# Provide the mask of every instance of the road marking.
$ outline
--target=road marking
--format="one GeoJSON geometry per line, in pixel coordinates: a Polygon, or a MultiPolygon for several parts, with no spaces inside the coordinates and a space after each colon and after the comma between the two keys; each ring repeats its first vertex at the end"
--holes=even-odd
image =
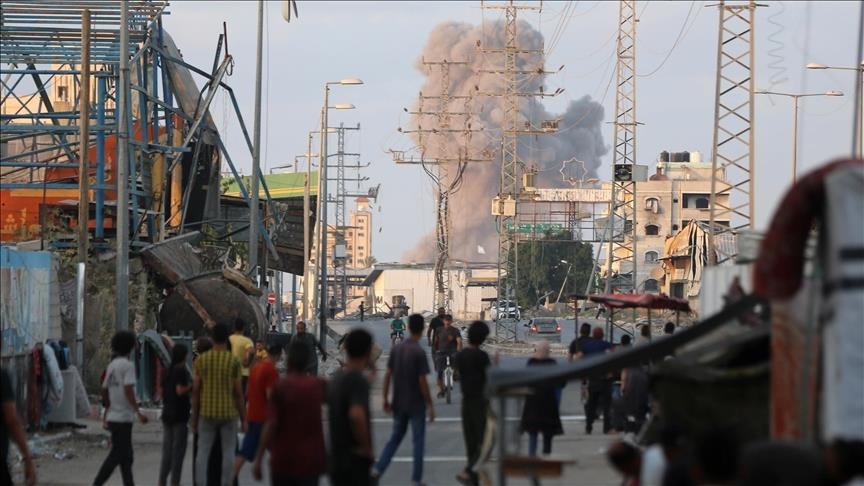
{"type": "MultiPolygon", "coordinates": [[[[561,417],[561,422],[585,421],[585,416],[583,415],[566,415],[561,417]]],[[[446,423],[461,422],[461,417],[436,417],[434,422],[442,422],[446,423]]],[[[370,420],[374,423],[392,423],[393,419],[388,417],[380,417],[370,420]]],[[[508,417],[507,422],[516,422],[521,420],[521,417],[508,417]]]]}

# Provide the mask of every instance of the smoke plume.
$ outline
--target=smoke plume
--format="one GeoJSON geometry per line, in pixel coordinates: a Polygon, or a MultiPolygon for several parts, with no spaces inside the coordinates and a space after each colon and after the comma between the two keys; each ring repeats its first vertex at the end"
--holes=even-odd
{"type": "MultiPolygon", "coordinates": [[[[420,93],[426,97],[440,96],[443,88],[442,74],[438,67],[425,66],[422,62],[468,62],[449,66],[449,101],[446,105],[438,98],[415,101],[412,111],[427,114],[413,115],[408,125],[408,130],[448,128],[439,116],[429,116],[429,111],[457,113],[449,117],[449,132],[410,134],[425,159],[456,158],[461,152],[470,158],[492,160],[469,163],[464,171],[462,187],[450,198],[450,258],[474,262],[497,260],[498,235],[491,211],[491,200],[499,192],[501,163],[501,132],[505,116],[503,98],[487,96],[504,92],[504,77],[487,71],[503,71],[504,55],[497,53],[482,53],[477,45],[494,50],[505,45],[504,22],[488,22],[481,26],[458,22],[448,22],[435,26],[415,67],[427,76],[420,93]],[[471,128],[470,136],[452,130],[471,128]],[[485,249],[485,255],[478,253],[478,246],[485,249]],[[470,117],[458,113],[473,113],[470,117]]],[[[520,97],[518,113],[520,127],[539,129],[543,120],[559,120],[559,131],[553,135],[519,135],[518,153],[526,168],[533,166],[538,170],[536,181],[537,187],[569,187],[559,172],[563,161],[573,159],[582,161],[587,172],[584,177],[595,177],[603,155],[608,151],[601,134],[603,107],[588,96],[569,102],[564,114],[549,114],[539,98],[520,97]]],[[[546,66],[542,52],[517,54],[517,70],[538,72],[536,74],[517,74],[517,91],[552,93],[545,85],[545,75],[539,72],[546,66]]],[[[436,259],[434,232],[423,237],[412,250],[403,255],[403,261],[432,262],[436,259]]],[[[543,49],[543,35],[526,22],[520,20],[517,25],[517,46],[521,49],[543,49]]],[[[457,162],[448,165],[450,174],[457,173],[457,162]]],[[[578,88],[567,86],[570,91],[578,88]]]]}

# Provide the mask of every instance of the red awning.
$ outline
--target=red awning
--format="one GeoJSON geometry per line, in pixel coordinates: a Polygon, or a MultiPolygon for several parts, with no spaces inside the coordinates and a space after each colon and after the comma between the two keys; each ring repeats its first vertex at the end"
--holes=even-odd
{"type": "Polygon", "coordinates": [[[589,299],[594,302],[601,303],[611,308],[637,308],[660,309],[666,309],[689,312],[691,310],[688,301],[683,299],[675,298],[660,294],[620,294],[616,293],[614,294],[597,294],[589,296],[589,299]]]}

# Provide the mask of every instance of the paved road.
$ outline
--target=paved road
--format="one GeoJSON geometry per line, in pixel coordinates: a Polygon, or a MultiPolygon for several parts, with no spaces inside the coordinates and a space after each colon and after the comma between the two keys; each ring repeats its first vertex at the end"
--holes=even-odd
{"type": "MultiPolygon", "coordinates": [[[[544,480],[542,484],[559,485],[618,485],[619,480],[606,464],[603,452],[614,437],[599,435],[585,435],[583,414],[577,385],[565,387],[562,397],[561,413],[564,420],[565,435],[555,438],[553,453],[577,461],[574,465],[566,467],[564,476],[555,480],[544,480]]],[[[61,441],[54,446],[42,447],[43,455],[37,458],[41,484],[50,485],[90,484],[107,452],[97,422],[90,422],[91,433],[84,439],[61,441]],[[59,460],[52,457],[56,450],[74,455],[71,459],[59,460]]],[[[425,469],[424,480],[431,486],[455,484],[454,477],[465,464],[459,407],[461,398],[457,390],[452,405],[446,405],[442,399],[435,399],[437,421],[427,426],[425,469]]],[[[155,485],[161,453],[161,427],[156,420],[147,425],[136,424],[133,435],[135,447],[134,475],[138,484],[155,485]]],[[[390,486],[410,485],[411,463],[411,438],[407,436],[380,484],[390,486]]],[[[382,412],[381,384],[379,379],[372,390],[373,434],[376,453],[380,453],[391,432],[391,418],[382,412]]],[[[361,326],[371,331],[379,344],[389,354],[389,321],[333,322],[332,327],[339,332],[345,332],[352,327],[361,326]]],[[[502,356],[501,366],[509,367],[525,366],[526,356],[502,356]]],[[[183,484],[191,484],[191,446],[184,465],[183,484]]],[[[265,484],[254,482],[248,467],[241,474],[239,485],[265,484]]],[[[109,481],[108,485],[121,485],[118,470],[109,481]]],[[[508,484],[520,485],[529,483],[524,480],[510,480],[508,484]]],[[[516,425],[517,415],[514,411],[510,425],[516,425]]],[[[523,436],[521,443],[524,451],[526,442],[523,436]]],[[[330,484],[325,479],[321,485],[330,484]]]]}

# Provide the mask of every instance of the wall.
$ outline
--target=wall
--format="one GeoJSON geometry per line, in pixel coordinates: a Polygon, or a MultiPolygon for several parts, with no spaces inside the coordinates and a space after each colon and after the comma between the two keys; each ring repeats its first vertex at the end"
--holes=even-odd
{"type": "Polygon", "coordinates": [[[34,344],[50,339],[61,339],[59,298],[58,263],[53,253],[44,251],[24,252],[5,246],[0,248],[0,321],[2,321],[2,357],[28,353],[34,344]]]}
{"type": "MultiPolygon", "coordinates": [[[[434,311],[434,271],[430,265],[411,267],[382,268],[383,264],[375,267],[383,270],[373,284],[372,292],[377,310],[386,312],[389,308],[383,304],[392,305],[392,297],[396,295],[404,295],[411,312],[434,311]]],[[[468,279],[463,268],[455,267],[450,270],[451,279],[450,286],[452,297],[449,310],[456,319],[477,319],[484,308],[482,298],[495,296],[495,289],[466,285],[468,279]]],[[[494,274],[496,270],[475,269],[467,268],[473,277],[485,276],[485,273],[494,274]]]]}

